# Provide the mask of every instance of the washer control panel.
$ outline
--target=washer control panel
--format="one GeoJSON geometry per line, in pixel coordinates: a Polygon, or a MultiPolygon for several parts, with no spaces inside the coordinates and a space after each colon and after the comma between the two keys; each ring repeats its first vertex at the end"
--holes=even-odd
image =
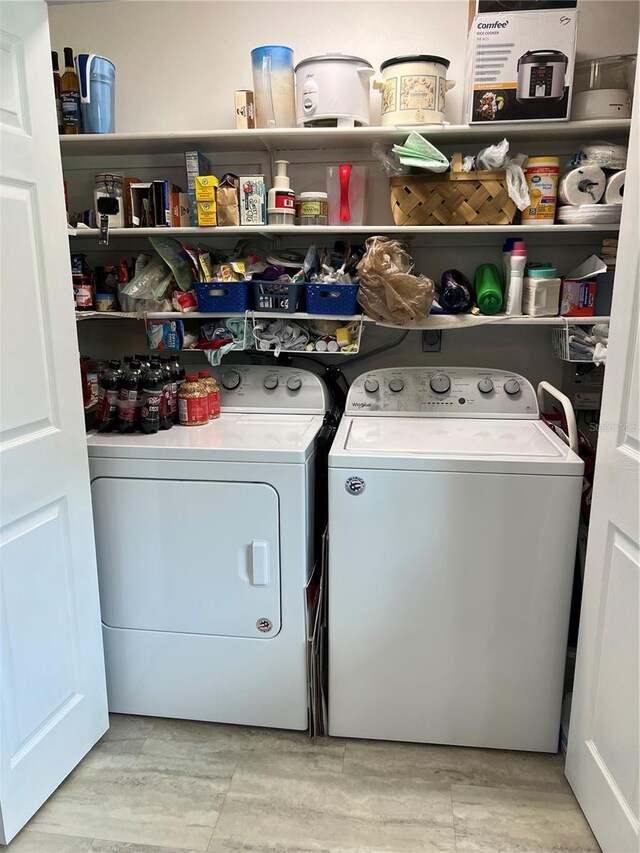
{"type": "Polygon", "coordinates": [[[443,367],[439,368],[394,368],[371,371],[360,376],[352,383],[347,400],[346,415],[374,415],[414,417],[502,418],[538,419],[539,411],[535,390],[526,378],[513,372],[476,368],[443,367]]]}
{"type": "Polygon", "coordinates": [[[320,378],[309,371],[285,367],[257,365],[230,365],[224,364],[211,369],[212,375],[218,383],[220,390],[221,410],[236,412],[255,412],[324,414],[329,406],[326,389],[320,378]]]}

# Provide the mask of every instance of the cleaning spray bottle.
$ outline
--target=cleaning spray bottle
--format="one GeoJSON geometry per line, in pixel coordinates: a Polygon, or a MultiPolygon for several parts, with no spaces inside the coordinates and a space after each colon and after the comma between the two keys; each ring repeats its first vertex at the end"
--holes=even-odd
{"type": "Polygon", "coordinates": [[[268,191],[268,225],[295,225],[295,192],[291,190],[287,169],[289,162],[285,160],[275,160],[276,174],[274,181],[274,186],[268,191]]]}
{"type": "Polygon", "coordinates": [[[510,274],[505,313],[512,316],[517,316],[522,315],[523,282],[524,274],[527,258],[527,251],[524,241],[516,241],[513,246],[510,256],[510,274]]]}

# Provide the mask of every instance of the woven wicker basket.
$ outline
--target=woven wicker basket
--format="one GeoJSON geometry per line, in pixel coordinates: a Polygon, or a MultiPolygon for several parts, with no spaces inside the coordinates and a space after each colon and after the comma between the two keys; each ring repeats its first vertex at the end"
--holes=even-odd
{"type": "Polygon", "coordinates": [[[486,171],[462,172],[462,154],[454,154],[452,160],[452,172],[440,174],[396,176],[390,179],[392,212],[395,224],[401,226],[444,225],[511,225],[516,212],[516,206],[508,194],[505,171],[486,171]]]}

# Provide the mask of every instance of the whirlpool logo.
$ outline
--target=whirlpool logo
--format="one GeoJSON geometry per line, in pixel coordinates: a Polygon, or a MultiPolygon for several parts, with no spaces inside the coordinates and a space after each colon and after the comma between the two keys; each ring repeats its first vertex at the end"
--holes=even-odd
{"type": "Polygon", "coordinates": [[[369,408],[373,407],[371,402],[355,402],[352,404],[354,409],[362,409],[369,408]]]}
{"type": "Polygon", "coordinates": [[[350,494],[356,496],[364,492],[366,485],[365,480],[358,476],[348,477],[345,483],[345,489],[350,494]]]}

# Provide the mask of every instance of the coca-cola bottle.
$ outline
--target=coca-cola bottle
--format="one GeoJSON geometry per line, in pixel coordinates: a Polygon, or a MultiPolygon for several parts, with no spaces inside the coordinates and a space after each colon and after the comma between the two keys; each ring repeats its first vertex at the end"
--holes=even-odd
{"type": "Polygon", "coordinates": [[[171,358],[167,356],[160,359],[161,368],[163,375],[163,391],[160,415],[160,429],[170,429],[173,424],[172,391],[172,375],[171,358]]]}
{"type": "Polygon", "coordinates": [[[133,433],[136,428],[141,393],[142,375],[140,363],[137,359],[132,359],[128,370],[121,380],[118,398],[118,428],[121,433],[133,433]]]}
{"type": "Polygon", "coordinates": [[[123,375],[119,360],[110,360],[108,368],[101,372],[99,380],[98,408],[97,412],[96,427],[99,432],[110,432],[118,427],[118,396],[123,375]]]}
{"type": "Polygon", "coordinates": [[[157,433],[160,428],[163,391],[165,381],[160,362],[156,359],[152,359],[149,368],[143,375],[140,423],[140,427],[143,433],[157,433]]]}

